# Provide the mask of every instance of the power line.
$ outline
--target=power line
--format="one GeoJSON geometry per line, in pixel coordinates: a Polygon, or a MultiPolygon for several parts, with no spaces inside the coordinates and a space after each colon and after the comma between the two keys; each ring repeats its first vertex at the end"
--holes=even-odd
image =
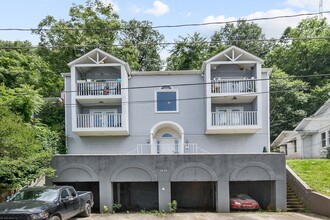
{"type": "MultiPolygon", "coordinates": [[[[217,25],[228,24],[233,23],[237,23],[243,21],[248,21],[246,22],[254,21],[269,20],[287,18],[291,18],[305,16],[311,16],[323,14],[330,13],[330,11],[324,11],[322,12],[300,13],[301,14],[286,15],[278,16],[266,17],[247,19],[241,19],[228,21],[218,22],[195,23],[182,24],[170,25],[166,25],[152,26],[151,28],[155,29],[166,28],[171,28],[190,27],[198,26],[217,25]]],[[[72,30],[70,31],[79,30],[104,30],[108,31],[113,30],[123,30],[136,29],[134,28],[127,28],[124,27],[120,28],[52,28],[43,28],[39,29],[35,28],[0,28],[0,31],[31,31],[29,32],[40,30],[46,31],[53,30],[72,30]]],[[[139,26],[141,27],[136,27],[138,28],[142,28],[145,26],[139,26]]]]}
{"type": "MultiPolygon", "coordinates": [[[[278,93],[295,92],[298,90],[303,90],[301,89],[296,89],[292,90],[282,90],[259,92],[251,93],[244,95],[240,94],[235,96],[242,96],[264,94],[278,93]]],[[[181,98],[174,100],[169,100],[172,101],[187,101],[202,100],[211,99],[215,97],[207,96],[200,96],[202,97],[197,97],[181,98]]],[[[132,100],[125,102],[121,102],[121,104],[142,104],[151,103],[155,103],[158,101],[154,99],[149,99],[151,100],[132,100]]],[[[106,104],[102,103],[94,103],[93,106],[103,106],[106,104]]],[[[63,104],[66,106],[79,106],[78,104],[72,103],[70,104],[63,104]]],[[[235,104],[237,104],[236,102],[235,104]]]]}
{"type": "MultiPolygon", "coordinates": [[[[165,46],[183,44],[212,44],[230,42],[277,42],[283,40],[279,38],[275,39],[276,38],[272,38],[270,39],[235,39],[231,40],[211,41],[205,41],[183,42],[168,42],[148,43],[140,42],[140,43],[132,45],[118,44],[106,45],[108,44],[100,44],[78,45],[67,45],[45,46],[41,45],[35,46],[31,46],[9,47],[0,47],[0,50],[6,50],[27,49],[32,49],[43,48],[48,49],[57,48],[61,49],[62,48],[85,48],[89,47],[96,48],[101,48],[122,47],[133,47],[146,46],[161,45],[165,46]]],[[[330,36],[324,36],[322,37],[314,37],[292,38],[287,38],[284,40],[288,41],[298,41],[319,40],[326,40],[330,39],[330,36]]]]}
{"type": "MultiPolygon", "coordinates": [[[[252,81],[260,81],[279,80],[287,79],[302,78],[312,78],[321,77],[330,76],[330,72],[329,74],[317,74],[313,75],[295,76],[279,77],[273,78],[273,77],[262,79],[255,79],[252,81]]],[[[129,87],[121,87],[121,90],[127,90],[144,89],[159,88],[164,85],[162,84],[158,84],[160,85],[141,86],[129,87]]],[[[177,87],[191,86],[195,86],[213,84],[213,82],[203,82],[199,83],[184,83],[174,84],[170,84],[170,86],[177,87]]],[[[226,82],[235,82],[244,81],[244,79],[234,79],[230,80],[226,80],[226,82]]],[[[67,91],[63,91],[66,93],[70,93],[77,92],[76,90],[71,90],[67,91]]],[[[172,72],[170,71],[165,71],[168,72],[172,72]]]]}

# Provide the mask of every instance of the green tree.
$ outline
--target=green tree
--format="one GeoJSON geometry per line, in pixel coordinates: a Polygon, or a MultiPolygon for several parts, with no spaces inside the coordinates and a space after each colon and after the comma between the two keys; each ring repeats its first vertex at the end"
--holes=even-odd
{"type": "Polygon", "coordinates": [[[7,107],[0,102],[0,159],[0,188],[5,189],[16,189],[29,184],[35,179],[45,175],[53,175],[53,170],[49,167],[53,151],[50,144],[45,144],[48,143],[45,133],[46,129],[44,132],[37,131],[36,127],[24,122],[19,115],[14,113],[7,107]],[[42,140],[41,137],[45,137],[42,140]]]}
{"type": "Polygon", "coordinates": [[[329,74],[330,70],[330,40],[321,38],[330,36],[330,27],[325,18],[321,19],[315,17],[302,20],[296,28],[289,27],[285,30],[279,43],[266,57],[266,61],[265,65],[271,66],[272,65],[276,65],[289,75],[300,76],[302,80],[307,82],[312,86],[321,86],[326,85],[329,81],[327,76],[318,77],[315,75],[325,74],[329,74]],[[320,38],[322,39],[318,39],[309,40],[305,38],[320,38]],[[298,38],[298,40],[289,40],[292,38],[298,38]]]}
{"type": "Polygon", "coordinates": [[[139,21],[134,19],[127,22],[122,20],[123,28],[120,34],[120,41],[122,45],[128,42],[135,46],[138,52],[137,56],[138,58],[138,68],[134,70],[143,71],[159,71],[162,67],[162,61],[160,57],[160,52],[164,47],[164,36],[156,30],[152,28],[152,23],[148,21],[139,21]]]}
{"type": "Polygon", "coordinates": [[[329,96],[330,90],[330,83],[328,83],[320,87],[321,86],[317,86],[310,91],[310,95],[308,103],[308,107],[306,110],[308,113],[308,115],[311,115],[315,113],[324,103],[326,101],[330,98],[329,96]]]}
{"type": "MultiPolygon", "coordinates": [[[[39,28],[32,33],[39,35],[40,39],[40,43],[39,44],[42,48],[38,50],[39,54],[44,57],[46,61],[50,64],[53,71],[60,73],[68,71],[67,63],[83,55],[96,47],[98,47],[108,52],[113,50],[112,44],[113,45],[117,38],[117,32],[121,26],[121,24],[118,19],[118,15],[114,12],[111,4],[105,4],[100,0],[87,0],[85,6],[81,5],[73,4],[69,11],[70,19],[67,21],[63,20],[57,20],[52,16],[48,16],[39,23],[38,27],[39,28]],[[111,46],[102,47],[102,45],[109,45],[111,46]]],[[[125,61],[130,62],[130,60],[125,61]]]]}
{"type": "Polygon", "coordinates": [[[223,49],[234,45],[249,52],[258,57],[263,58],[269,52],[270,52],[275,41],[267,41],[265,36],[262,32],[262,28],[255,23],[249,23],[244,20],[239,20],[236,25],[232,23],[228,23],[223,27],[220,28],[220,30],[215,32],[211,37],[211,42],[210,48],[213,55],[218,53],[223,50],[223,49]]]}
{"type": "Polygon", "coordinates": [[[57,153],[64,154],[67,152],[66,145],[65,126],[65,122],[64,105],[61,101],[57,100],[50,100],[45,102],[37,116],[40,120],[41,123],[47,125],[51,131],[55,132],[58,137],[59,135],[59,139],[56,139],[54,146],[56,147],[57,153]]]}
{"type": "Polygon", "coordinates": [[[175,40],[175,44],[176,43],[170,51],[170,55],[167,59],[167,70],[184,70],[201,69],[203,61],[207,60],[210,56],[209,52],[209,48],[206,37],[201,37],[199,33],[195,32],[192,36],[190,34],[186,37],[179,36],[179,40],[175,40]]]}
{"type": "Polygon", "coordinates": [[[59,94],[63,83],[62,79],[59,74],[54,74],[50,69],[49,65],[44,61],[42,57],[37,54],[35,49],[31,49],[31,43],[26,41],[16,41],[12,42],[8,41],[0,41],[0,48],[7,48],[0,50],[0,83],[4,83],[5,87],[12,88],[18,87],[22,84],[26,84],[35,86],[35,88],[40,89],[40,94],[47,96],[54,96],[59,94]]]}
{"type": "Polygon", "coordinates": [[[290,77],[289,75],[274,66],[270,78],[270,119],[271,141],[275,139],[279,135],[281,131],[286,130],[292,130],[302,119],[308,115],[308,111],[305,110],[310,96],[306,92],[309,88],[307,83],[301,80],[290,77]]]}
{"type": "Polygon", "coordinates": [[[34,115],[39,112],[40,108],[43,104],[43,100],[41,95],[39,95],[38,91],[34,90],[32,86],[26,85],[21,85],[21,86],[17,88],[11,89],[6,88],[4,85],[0,85],[0,103],[6,106],[12,111],[21,116],[24,122],[32,122],[34,115]]]}

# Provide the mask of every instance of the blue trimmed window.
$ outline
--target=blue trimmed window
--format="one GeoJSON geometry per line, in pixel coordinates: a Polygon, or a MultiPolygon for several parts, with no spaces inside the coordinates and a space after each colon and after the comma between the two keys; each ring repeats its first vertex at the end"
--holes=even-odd
{"type": "Polygon", "coordinates": [[[175,91],[157,91],[157,95],[156,96],[157,100],[156,109],[157,112],[174,112],[178,111],[177,98],[177,92],[175,91]]]}

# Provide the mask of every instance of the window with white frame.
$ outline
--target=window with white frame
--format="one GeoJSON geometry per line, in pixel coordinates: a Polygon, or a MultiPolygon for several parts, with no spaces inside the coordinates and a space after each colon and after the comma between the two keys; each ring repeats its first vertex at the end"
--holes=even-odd
{"type": "Polygon", "coordinates": [[[326,132],[322,132],[321,135],[321,145],[322,147],[326,147],[326,132]]]}
{"type": "Polygon", "coordinates": [[[295,140],[293,140],[293,144],[294,152],[297,152],[297,141],[295,140]]]}
{"type": "Polygon", "coordinates": [[[157,90],[155,93],[155,97],[156,101],[155,106],[155,111],[158,112],[178,112],[178,92],[177,90],[169,89],[160,89],[162,90],[157,90]]]}

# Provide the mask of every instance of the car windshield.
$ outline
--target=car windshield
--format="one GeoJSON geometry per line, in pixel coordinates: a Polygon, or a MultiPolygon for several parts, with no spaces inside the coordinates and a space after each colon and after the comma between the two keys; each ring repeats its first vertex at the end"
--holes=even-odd
{"type": "Polygon", "coordinates": [[[19,192],[13,196],[10,200],[12,201],[31,200],[36,200],[50,202],[54,201],[56,198],[57,200],[58,190],[54,189],[28,189],[19,192]]]}
{"type": "Polygon", "coordinates": [[[242,200],[247,199],[251,199],[251,197],[245,194],[238,194],[236,197],[240,199],[244,199],[242,200]]]}

